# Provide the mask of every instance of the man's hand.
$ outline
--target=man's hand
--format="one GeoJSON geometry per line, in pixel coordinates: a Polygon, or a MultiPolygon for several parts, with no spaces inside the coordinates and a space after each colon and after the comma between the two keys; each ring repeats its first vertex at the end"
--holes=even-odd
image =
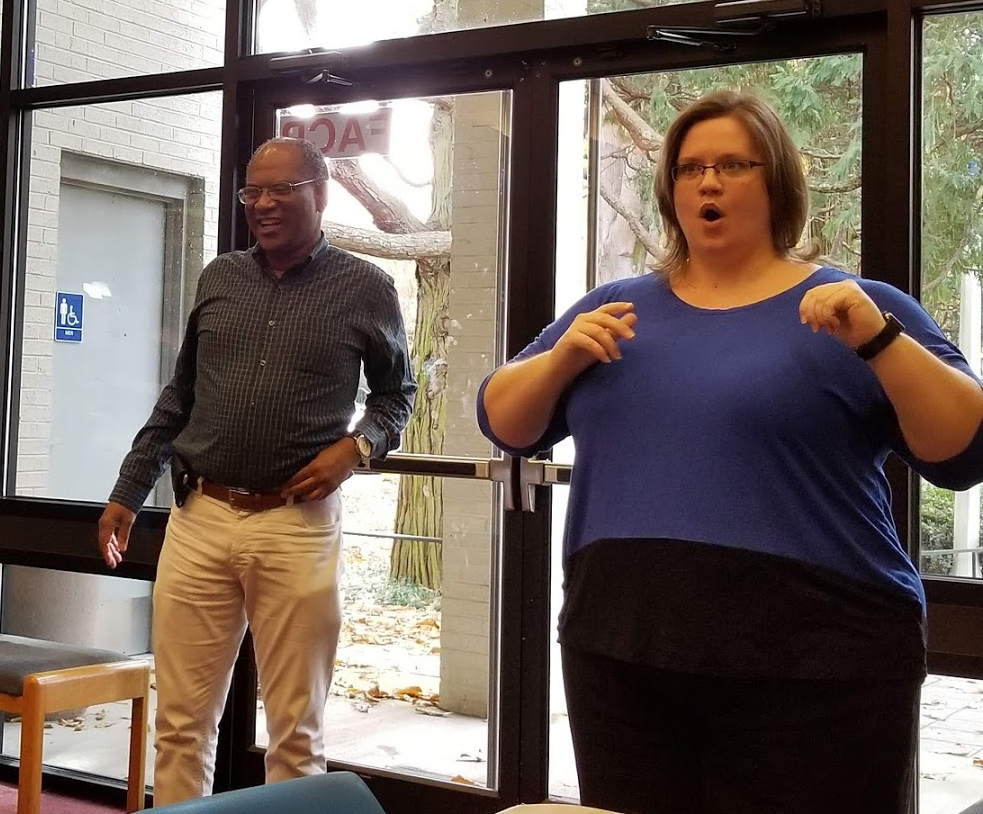
{"type": "Polygon", "coordinates": [[[346,480],[352,475],[352,470],[361,459],[356,448],[354,438],[345,437],[323,450],[306,466],[299,471],[287,482],[282,491],[283,496],[293,496],[300,500],[310,501],[321,499],[334,492],[346,480]]]}
{"type": "Polygon", "coordinates": [[[109,502],[99,520],[98,525],[98,543],[100,551],[109,568],[115,568],[123,559],[122,555],[127,549],[129,535],[136,517],[136,513],[119,503],[109,502]]]}

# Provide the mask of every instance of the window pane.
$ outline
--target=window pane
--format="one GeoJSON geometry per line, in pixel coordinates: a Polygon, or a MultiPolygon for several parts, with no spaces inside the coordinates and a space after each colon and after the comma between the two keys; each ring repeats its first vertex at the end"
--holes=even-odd
{"type": "Polygon", "coordinates": [[[682,4],[696,0],[533,0],[478,0],[465,5],[442,0],[370,0],[355,5],[334,0],[255,0],[258,11],[255,35],[257,52],[288,51],[311,47],[344,48],[381,40],[396,39],[439,32],[580,16],[613,11],[682,4]]]}
{"type": "MultiPolygon", "coordinates": [[[[983,49],[983,16],[980,12],[930,17],[924,22],[923,68],[922,250],[921,299],[948,338],[959,346],[978,375],[982,371],[981,276],[983,268],[983,222],[980,217],[980,190],[983,180],[983,79],[973,57],[983,49]]],[[[981,487],[955,493],[921,483],[921,571],[927,575],[977,578],[983,576],[981,550],[981,487]]]]}
{"type": "MultiPolygon", "coordinates": [[[[0,633],[42,639],[75,646],[97,648],[152,661],[150,651],[151,597],[154,583],[128,579],[5,565],[0,570],[0,596],[2,600],[0,633]]],[[[116,780],[127,778],[132,703],[123,701],[61,711],[49,717],[43,740],[44,765],[116,780]]],[[[0,723],[0,755],[17,758],[20,753],[21,724],[18,719],[0,723]]],[[[156,692],[151,678],[146,784],[153,786],[153,747],[156,692]]]]}
{"type": "Polygon", "coordinates": [[[35,46],[25,84],[29,87],[204,68],[222,65],[224,50],[225,0],[152,0],[135,4],[126,0],[101,0],[97,3],[68,0],[39,0],[27,8],[35,8],[35,46]]]}
{"type": "Polygon", "coordinates": [[[647,273],[660,242],[659,217],[652,187],[661,136],[679,110],[701,95],[722,88],[751,90],[771,102],[790,127],[805,165],[810,192],[810,218],[801,242],[815,244],[822,254],[818,260],[860,274],[861,56],[846,55],[705,69],[614,77],[562,83],[559,155],[557,268],[562,270],[557,282],[559,312],[590,288],[611,280],[647,273]],[[586,223],[591,201],[596,209],[596,222],[586,223]],[[597,119],[597,139],[588,139],[587,131],[597,119]]]}
{"type": "MultiPolygon", "coordinates": [[[[811,198],[810,217],[803,240],[817,243],[824,262],[855,272],[860,272],[860,199],[862,62],[860,55],[846,55],[567,82],[560,85],[557,201],[556,314],[562,313],[589,289],[606,282],[647,273],[660,242],[660,220],[652,192],[653,176],[662,135],[679,110],[705,93],[722,88],[748,89],[770,101],[789,125],[806,169],[811,198]]],[[[579,794],[566,712],[558,645],[554,642],[551,651],[549,794],[555,798],[576,800],[579,794]]],[[[554,630],[562,601],[560,549],[569,489],[553,487],[553,519],[552,604],[554,630]]],[[[568,440],[554,448],[554,460],[573,464],[574,448],[568,440]]]]}
{"type": "MultiPolygon", "coordinates": [[[[24,192],[27,226],[21,379],[17,453],[16,494],[102,502],[107,499],[134,436],[148,418],[163,383],[170,378],[199,273],[216,251],[221,95],[214,93],[39,111],[32,114],[29,186],[24,192]]],[[[169,505],[166,477],[147,501],[149,505],[169,505]]]]}

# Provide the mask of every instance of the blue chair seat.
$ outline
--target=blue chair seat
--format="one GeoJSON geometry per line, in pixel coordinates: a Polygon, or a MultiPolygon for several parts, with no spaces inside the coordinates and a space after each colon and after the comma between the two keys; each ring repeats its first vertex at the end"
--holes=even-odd
{"type": "Polygon", "coordinates": [[[216,795],[152,809],[160,814],[270,814],[276,812],[295,814],[386,814],[361,778],[352,772],[340,771],[222,793],[216,795]]]}

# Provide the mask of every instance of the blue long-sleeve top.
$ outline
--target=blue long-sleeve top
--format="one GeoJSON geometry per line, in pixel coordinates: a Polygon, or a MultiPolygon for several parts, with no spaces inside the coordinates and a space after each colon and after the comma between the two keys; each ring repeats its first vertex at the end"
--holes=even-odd
{"type": "MultiPolygon", "coordinates": [[[[678,299],[664,278],[653,274],[606,284],[586,294],[514,358],[518,361],[550,350],[578,315],[617,300],[634,303],[636,338],[620,344],[623,360],[589,367],[566,391],[542,437],[524,449],[510,447],[493,434],[482,402],[487,378],[478,395],[478,420],[484,435],[509,454],[531,456],[572,435],[576,450],[564,541],[565,562],[594,541],[624,538],[685,540],[775,555],[814,566],[925,601],[920,576],[901,544],[891,515],[889,486],[883,466],[892,450],[934,485],[959,490],[983,480],[983,425],[962,453],[940,463],[921,462],[906,446],[893,409],[875,374],[855,353],[834,338],[800,323],[798,307],[806,289],[857,277],[825,266],[791,289],[760,302],[722,310],[699,309],[678,299]]],[[[976,378],[965,359],[916,300],[883,282],[856,280],[880,308],[898,315],[909,335],[946,362],[976,378]]]]}

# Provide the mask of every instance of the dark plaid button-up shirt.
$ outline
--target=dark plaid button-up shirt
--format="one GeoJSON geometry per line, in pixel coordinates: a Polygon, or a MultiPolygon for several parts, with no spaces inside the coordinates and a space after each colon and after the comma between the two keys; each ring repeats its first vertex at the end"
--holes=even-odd
{"type": "Polygon", "coordinates": [[[172,380],[164,388],[146,425],[141,429],[125,459],[110,499],[138,511],[175,451],[197,474],[228,486],[257,490],[277,490],[322,450],[345,435],[354,410],[361,363],[370,392],[358,428],[372,443],[374,457],[381,457],[396,446],[409,417],[416,390],[397,295],[391,278],[373,265],[327,244],[323,237],[307,260],[278,278],[266,268],[261,250],[254,249],[217,256],[203,271],[172,380]]]}

